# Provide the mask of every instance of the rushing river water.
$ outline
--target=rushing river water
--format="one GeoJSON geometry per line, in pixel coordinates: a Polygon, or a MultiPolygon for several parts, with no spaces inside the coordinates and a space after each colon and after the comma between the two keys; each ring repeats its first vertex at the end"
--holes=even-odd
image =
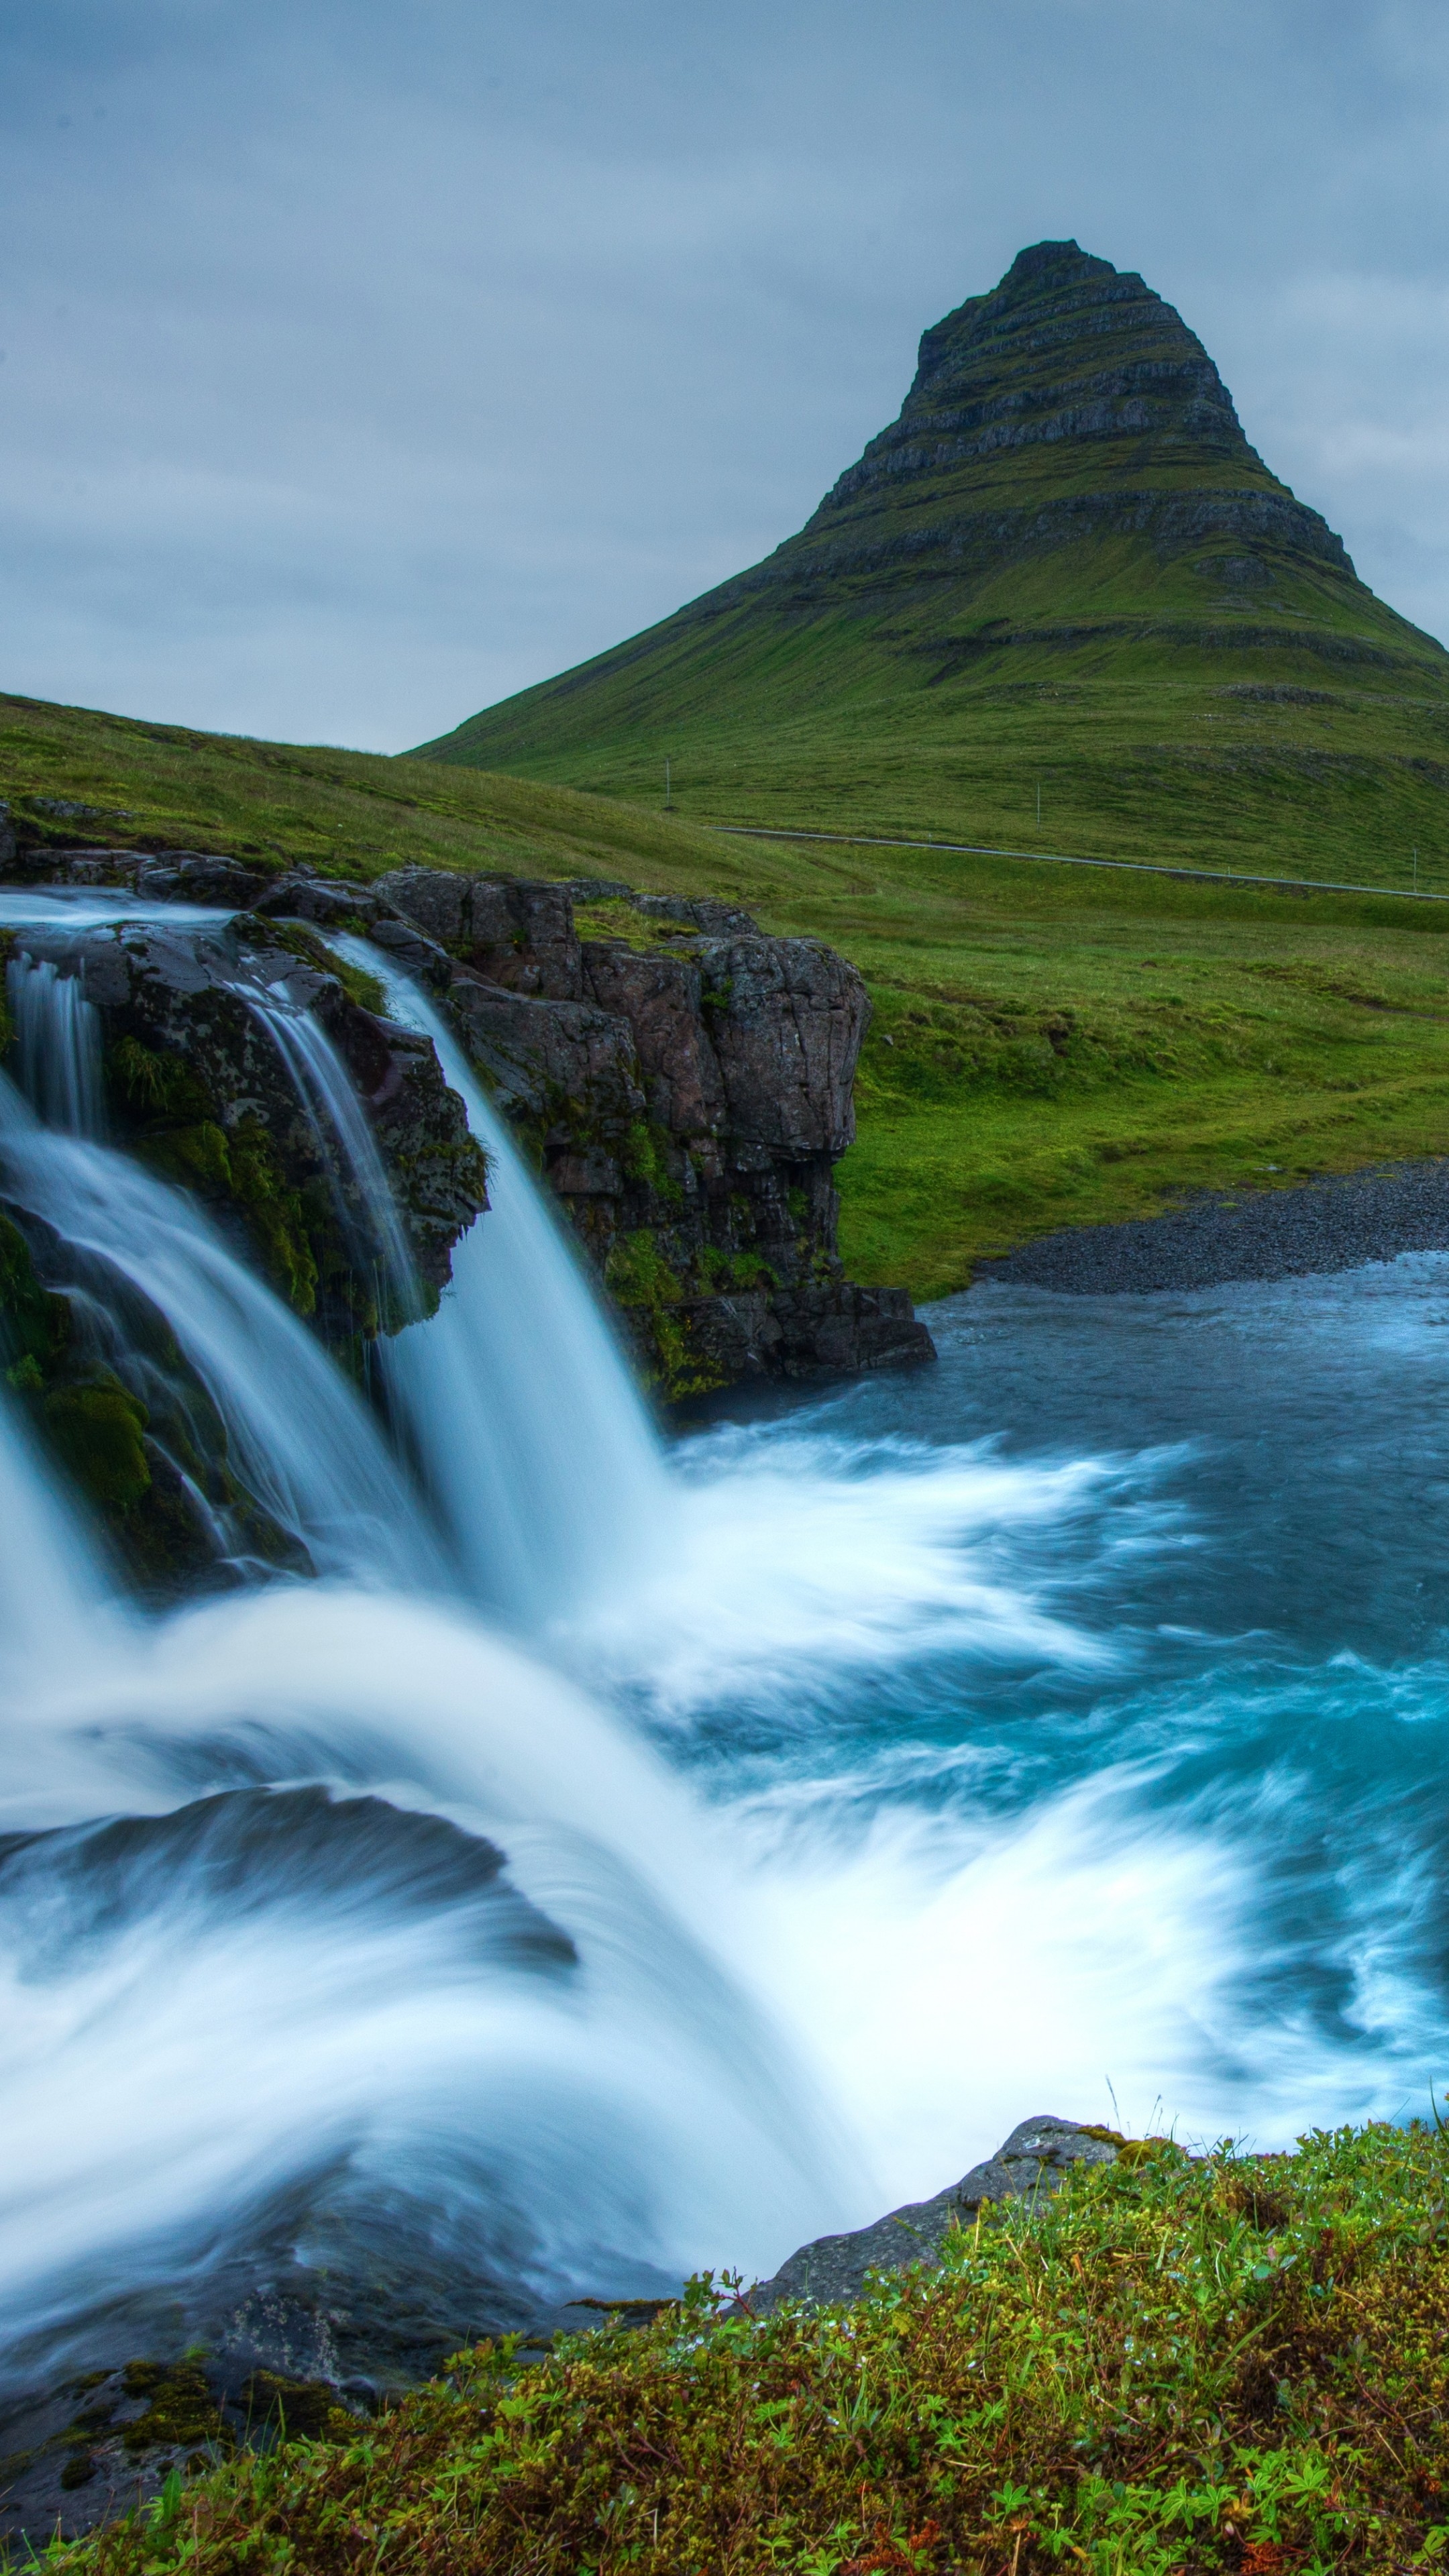
{"type": "MultiPolygon", "coordinates": [[[[0,2366],[14,2377],[212,2324],[259,2279],[325,2269],[490,2284],[502,2308],[664,2285],[698,2264],[770,2268],[802,2238],[940,2187],[1033,2109],[1276,2141],[1315,2121],[1422,2110],[1446,2063],[1445,1580],[1441,1541],[1449,1255],[1424,1255],[1322,1281],[1100,1300],[988,1285],[935,1311],[940,1367],[733,1411],[666,1446],[653,1434],[568,1249],[456,1058],[448,1062],[496,1156],[494,1208],[460,1249],[444,1310],[387,1355],[384,1414],[374,1415],[193,1208],[95,1137],[85,1008],[34,969],[18,998],[31,1100],[0,1103],[4,1192],[118,1336],[137,1299],[158,1312],[206,1386],[257,1489],[324,1570],[320,1581],[261,1579],[158,1619],[132,1607],[9,1403],[0,1420],[0,2061],[9,2145],[0,2190],[0,2366]]],[[[311,1024],[278,1040],[339,1154],[366,1155],[311,1024]]],[[[389,969],[398,1013],[436,1025],[389,969]]]]}

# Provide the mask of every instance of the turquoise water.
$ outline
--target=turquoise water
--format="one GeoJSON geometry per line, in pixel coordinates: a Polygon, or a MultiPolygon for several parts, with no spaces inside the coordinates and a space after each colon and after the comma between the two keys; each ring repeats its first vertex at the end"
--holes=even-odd
{"type": "Polygon", "coordinates": [[[1276,2142],[1318,2121],[1426,2112],[1431,2085],[1449,2083],[1449,1589],[1444,1540],[1449,1481],[1449,1256],[1429,1253],[1339,1276],[1151,1297],[1083,1298],[989,1284],[934,1311],[940,1368],[861,1384],[803,1405],[768,1400],[685,1441],[680,1466],[703,1497],[756,1495],[776,1555],[796,1593],[765,1666],[710,1595],[693,1654],[667,1654],[639,1685],[654,1730],[721,1809],[774,1914],[777,1968],[887,2191],[936,2188],[1021,2116],[1041,2108],[1276,2142]],[[813,1606],[801,1607],[799,1549],[819,1540],[813,1606]],[[818,1528],[845,1493],[856,1519],[818,1528]],[[963,1598],[967,1571],[995,1606],[963,1598]]]}

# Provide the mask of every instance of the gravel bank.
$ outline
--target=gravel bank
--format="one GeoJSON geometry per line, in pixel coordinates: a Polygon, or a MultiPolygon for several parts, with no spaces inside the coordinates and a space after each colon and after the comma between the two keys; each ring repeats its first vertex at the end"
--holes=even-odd
{"type": "Polygon", "coordinates": [[[1196,1289],[1239,1280],[1268,1280],[1348,1269],[1413,1251],[1449,1248],[1449,1159],[1377,1167],[1359,1174],[1232,1199],[1209,1193],[1159,1218],[1060,1231],[977,1267],[977,1277],[1091,1295],[1196,1289]]]}

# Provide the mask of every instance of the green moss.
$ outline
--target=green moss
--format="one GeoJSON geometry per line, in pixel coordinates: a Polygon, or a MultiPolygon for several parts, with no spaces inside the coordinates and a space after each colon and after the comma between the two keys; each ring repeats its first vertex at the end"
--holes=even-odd
{"type": "Polygon", "coordinates": [[[655,1122],[637,1119],[630,1123],[619,1151],[621,1165],[628,1177],[646,1184],[665,1205],[676,1208],[683,1206],[683,1187],[670,1164],[670,1140],[666,1131],[655,1122]]]}
{"type": "Polygon", "coordinates": [[[132,1035],[122,1035],[108,1052],[107,1069],[112,1082],[129,1108],[142,1116],[194,1121],[207,1115],[211,1108],[209,1093],[182,1057],[150,1049],[132,1035]]]}
{"type": "Polygon", "coordinates": [[[676,1312],[686,1293],[682,1280],[666,1258],[650,1228],[640,1228],[621,1237],[614,1246],[605,1269],[605,1283],[620,1305],[644,1322],[655,1359],[650,1378],[671,1401],[710,1392],[724,1383],[723,1375],[695,1350],[687,1320],[676,1312]]]}
{"type": "Polygon", "coordinates": [[[575,906],[575,925],[581,939],[621,943],[636,953],[689,955],[691,943],[698,943],[700,934],[686,924],[671,924],[641,913],[622,898],[608,898],[575,906]]]}
{"type": "Polygon", "coordinates": [[[138,1125],[132,1141],[136,1152],[167,1178],[213,1202],[232,1204],[241,1213],[271,1280],[298,1313],[307,1317],[316,1312],[320,1246],[330,1249],[336,1223],[324,1193],[308,1212],[298,1191],[287,1185],[273,1141],[261,1121],[249,1112],[229,1132],[221,1125],[206,1086],[183,1059],[161,1053],[127,1034],[108,1051],[107,1067],[114,1093],[138,1125]]]}
{"type": "Polygon", "coordinates": [[[169,1127],[138,1139],[138,1151],[155,1169],[184,1187],[198,1188],[205,1194],[224,1196],[234,1195],[234,1180],[227,1136],[213,1120],[203,1119],[193,1125],[169,1127]]]}
{"type": "Polygon", "coordinates": [[[134,2457],[157,2448],[230,2452],[234,2446],[233,2435],[209,2388],[200,2359],[189,2357],[170,2363],[135,2361],[125,2367],[122,2384],[127,2400],[144,2399],[146,2411],[124,2426],[120,2436],[126,2450],[134,2457]]]}
{"type": "Polygon", "coordinates": [[[730,1253],[708,1245],[700,1255],[698,1267],[702,1288],[712,1293],[736,1289],[772,1288],[779,1285],[777,1274],[760,1253],[748,1251],[730,1253]]]}
{"type": "Polygon", "coordinates": [[[239,1121],[229,1137],[231,1195],[245,1212],[273,1280],[299,1315],[315,1312],[319,1277],[317,1236],[327,1242],[334,1231],[330,1210],[314,1210],[310,1224],[300,1194],[286,1184],[268,1130],[250,1114],[239,1121]]]}
{"type": "MultiPolygon", "coordinates": [[[[267,919],[264,928],[268,939],[313,967],[336,978],[352,1002],[379,1017],[387,1017],[387,997],[381,979],[343,959],[311,925],[267,919]]],[[[359,915],[346,926],[365,934],[366,924],[359,915]]]]}
{"type": "Polygon", "coordinates": [[[38,1280],[27,1242],[13,1222],[0,1213],[0,1355],[8,1359],[12,1385],[29,1389],[44,1383],[56,1368],[71,1339],[72,1319],[68,1300],[45,1289],[38,1280]]]}
{"type": "Polygon", "coordinates": [[[42,1420],[50,1443],[83,1492],[107,1514],[126,1515],[148,1493],[153,1479],[143,1440],[150,1419],[146,1407],[116,1379],[107,1375],[90,1382],[56,1387],[42,1398],[42,1420]]]}

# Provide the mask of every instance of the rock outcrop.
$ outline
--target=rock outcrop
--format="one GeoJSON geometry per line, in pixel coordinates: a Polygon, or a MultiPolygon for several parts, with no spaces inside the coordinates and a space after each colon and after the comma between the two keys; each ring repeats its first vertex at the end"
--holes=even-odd
{"type": "Polygon", "coordinates": [[[755,1378],[814,1378],[931,1358],[934,1348],[903,1292],[848,1281],[839,1258],[833,1166],[854,1137],[852,1082],[870,1005],[857,970],[819,941],[768,936],[736,906],[635,893],[623,883],[550,883],[410,867],[368,885],[267,870],[213,854],[34,849],[15,868],[77,887],[124,883],[149,899],[233,912],[232,920],[23,933],[25,951],[80,974],[103,1019],[114,1118],[143,1154],[245,1222],[275,1283],[334,1340],[402,1321],[359,1284],[386,1274],[355,1191],[325,1160],[255,1001],[275,984],[317,1016],[344,1056],[396,1186],[425,1299],[448,1277],[449,1247],[483,1201],[481,1170],[428,1042],[388,1022],[325,943],[329,931],[360,933],[432,991],[507,1119],[558,1197],[625,1325],[645,1373],[672,1399],[755,1378]]]}
{"type": "Polygon", "coordinates": [[[994,2156],[969,2170],[960,2180],[923,2203],[905,2205],[863,2229],[818,2239],[793,2253],[770,2280],[751,2289],[741,2302],[752,2314],[765,2315],[787,2298],[821,2306],[848,2302],[860,2296],[870,2273],[920,2266],[938,2267],[944,2242],[951,2229],[973,2223],[984,2206],[1056,2191],[1075,2165],[1115,2163],[1125,2144],[1115,2133],[1049,2114],[1020,2122],[994,2156]]]}
{"type": "Polygon", "coordinates": [[[933,1347],[903,1291],[863,1288],[845,1279],[837,1248],[833,1166],[854,1137],[852,1082],[870,1005],[857,970],[821,942],[764,935],[748,915],[724,904],[635,896],[627,888],[500,881],[411,868],[380,880],[376,888],[452,968],[433,972],[462,1040],[506,1116],[527,1139],[630,1327],[642,1362],[672,1397],[751,1378],[819,1376],[929,1358],[933,1347]]]}

